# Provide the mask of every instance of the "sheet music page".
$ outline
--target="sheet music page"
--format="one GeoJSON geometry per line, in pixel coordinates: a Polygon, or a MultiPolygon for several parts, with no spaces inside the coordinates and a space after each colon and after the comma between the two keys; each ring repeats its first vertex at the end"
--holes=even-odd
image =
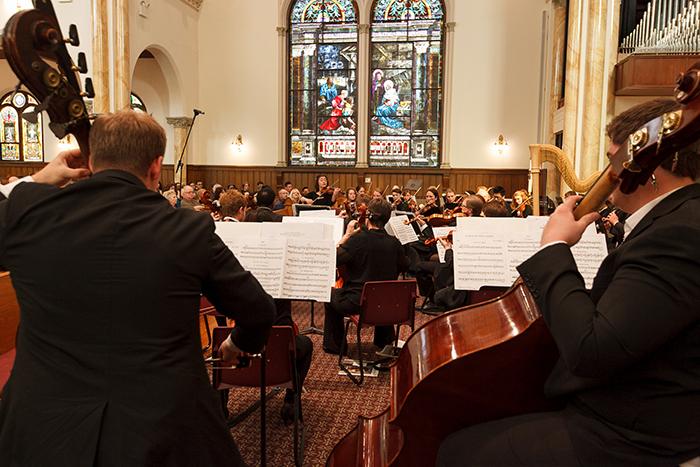
{"type": "Polygon", "coordinates": [[[318,209],[320,210],[305,210],[299,212],[299,217],[306,217],[335,218],[336,216],[335,210],[332,209],[328,210],[324,210],[318,209]]]}
{"type": "Polygon", "coordinates": [[[499,218],[459,218],[458,219],[458,227],[453,236],[455,290],[478,290],[483,286],[499,286],[508,285],[507,260],[507,251],[503,236],[507,226],[504,222],[511,219],[499,218]],[[459,221],[463,219],[472,219],[469,221],[459,221]]]}
{"type": "MultiPolygon", "coordinates": [[[[458,228],[454,235],[454,255],[455,289],[460,290],[477,290],[482,286],[510,286],[519,276],[516,267],[528,259],[539,250],[542,231],[549,218],[531,216],[526,219],[512,218],[458,218],[458,228]]],[[[597,234],[594,225],[589,225],[580,242],[572,248],[572,253],[589,290],[600,265],[608,253],[604,235],[597,234]]]]}
{"type": "MultiPolygon", "coordinates": [[[[433,227],[432,230],[435,238],[442,237],[446,237],[450,232],[455,230],[457,228],[448,226],[446,227],[433,227]]],[[[437,251],[440,263],[445,263],[445,256],[446,250],[440,241],[437,241],[436,244],[437,251]]]]}
{"type": "Polygon", "coordinates": [[[284,298],[282,295],[282,286],[280,277],[284,267],[287,247],[287,240],[281,238],[263,239],[248,237],[242,237],[232,242],[229,246],[241,264],[243,268],[252,273],[255,278],[259,281],[264,290],[274,298],[284,298]]]}
{"type": "Polygon", "coordinates": [[[252,238],[262,238],[262,229],[263,224],[259,223],[224,222],[215,222],[215,232],[230,249],[230,244],[243,237],[252,238]]]}
{"type": "MultiPolygon", "coordinates": [[[[332,226],[333,232],[333,239],[337,246],[342,238],[344,231],[344,219],[337,217],[297,217],[285,216],[283,219],[283,223],[298,223],[319,225],[319,224],[332,226]]],[[[316,227],[321,230],[321,227],[316,227]]]]}
{"type": "Polygon", "coordinates": [[[291,238],[329,239],[332,238],[333,230],[331,226],[323,224],[299,223],[264,223],[261,235],[262,238],[272,238],[276,237],[291,238]]]}
{"type": "Polygon", "coordinates": [[[405,215],[400,216],[394,216],[389,219],[388,224],[393,234],[400,242],[403,245],[416,241],[418,241],[418,237],[415,232],[411,224],[404,224],[409,218],[405,215]]]}
{"type": "Polygon", "coordinates": [[[329,238],[324,240],[305,238],[288,238],[287,247],[281,286],[281,298],[304,300],[313,300],[321,302],[330,302],[331,289],[335,283],[336,259],[336,243],[329,238]]]}
{"type": "Polygon", "coordinates": [[[571,249],[579,271],[583,277],[586,284],[586,288],[590,290],[594,279],[600,266],[607,255],[607,245],[605,235],[597,233],[594,223],[587,228],[579,242],[571,249]]]}

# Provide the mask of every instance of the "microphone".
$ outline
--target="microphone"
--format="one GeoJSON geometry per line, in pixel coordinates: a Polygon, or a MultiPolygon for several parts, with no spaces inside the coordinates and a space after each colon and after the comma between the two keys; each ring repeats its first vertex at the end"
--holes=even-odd
{"type": "Polygon", "coordinates": [[[194,114],[195,116],[198,115],[204,115],[205,113],[205,112],[195,108],[196,109],[193,109],[194,114]]]}

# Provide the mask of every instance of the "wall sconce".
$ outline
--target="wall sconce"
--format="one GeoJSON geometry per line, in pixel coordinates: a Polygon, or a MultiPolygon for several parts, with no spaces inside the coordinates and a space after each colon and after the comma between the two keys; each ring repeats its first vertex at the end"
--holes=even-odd
{"type": "Polygon", "coordinates": [[[239,134],[233,139],[232,144],[238,153],[241,153],[243,149],[243,138],[241,134],[239,134]]]}
{"type": "Polygon", "coordinates": [[[508,143],[503,134],[499,134],[495,143],[494,141],[493,148],[494,152],[499,155],[503,155],[508,153],[510,149],[509,143],[508,143]]]}

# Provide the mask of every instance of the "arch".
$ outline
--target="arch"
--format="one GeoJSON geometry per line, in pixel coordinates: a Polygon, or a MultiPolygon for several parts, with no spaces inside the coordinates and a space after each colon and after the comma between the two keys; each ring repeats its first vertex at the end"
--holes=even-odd
{"type": "MultiPolygon", "coordinates": [[[[182,75],[172,55],[165,47],[159,44],[150,44],[142,50],[139,56],[146,52],[151,53],[159,66],[166,80],[167,86],[167,96],[168,108],[166,109],[169,115],[182,115],[185,111],[185,104],[182,98],[182,75]]],[[[137,59],[134,64],[132,71],[132,82],[136,69],[139,59],[137,59]]]]}

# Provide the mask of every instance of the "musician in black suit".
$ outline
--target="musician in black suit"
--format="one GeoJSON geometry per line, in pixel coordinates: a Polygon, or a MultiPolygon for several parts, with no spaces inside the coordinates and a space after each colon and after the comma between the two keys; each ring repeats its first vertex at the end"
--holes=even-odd
{"type": "MultiPolygon", "coordinates": [[[[275,198],[275,191],[269,186],[265,185],[256,194],[258,208],[247,216],[246,222],[282,222],[282,216],[272,212],[271,208],[275,198]]],[[[297,373],[299,384],[303,385],[311,365],[313,350],[313,343],[309,337],[301,335],[296,335],[295,340],[297,373]]],[[[275,325],[296,327],[292,317],[292,301],[288,299],[275,299],[276,313],[275,325]]],[[[280,415],[286,425],[292,425],[294,417],[294,402],[296,394],[293,390],[288,388],[286,392],[280,415]]]]}
{"type": "MultiPolygon", "coordinates": [[[[700,249],[697,244],[700,234],[700,185],[694,182],[698,175],[697,143],[675,154],[654,172],[654,179],[629,196],[616,190],[611,197],[613,204],[632,215],[627,219],[625,241],[604,260],[588,293],[569,249],[598,214],[592,213],[575,222],[572,213],[579,197],[569,197],[551,217],[542,235],[542,249],[517,268],[536,300],[560,352],[560,358],[544,387],[547,395],[563,397],[568,404],[563,411],[519,416],[475,426],[451,435],[442,445],[438,466],[467,465],[676,465],[700,455],[700,249]]],[[[612,143],[608,154],[615,154],[628,135],[652,119],[677,108],[674,101],[663,100],[642,104],[616,117],[608,128],[612,143]]]]}
{"type": "MultiPolygon", "coordinates": [[[[147,114],[124,111],[97,118],[90,136],[92,177],[61,189],[41,183],[20,183],[0,205],[0,264],[10,271],[21,310],[16,360],[0,406],[0,457],[3,465],[40,466],[168,465],[184,466],[244,465],[224,420],[217,395],[211,387],[203,361],[198,323],[200,293],[204,293],[219,311],[236,320],[236,328],[224,344],[224,358],[232,360],[238,351],[259,352],[265,343],[274,317],[274,302],[250,273],[246,272],[217,235],[210,215],[172,208],[156,190],[165,148],[165,131],[147,114]]],[[[54,171],[68,159],[63,154],[45,170],[54,171]]],[[[37,182],[48,179],[40,171],[37,182]]]]}

